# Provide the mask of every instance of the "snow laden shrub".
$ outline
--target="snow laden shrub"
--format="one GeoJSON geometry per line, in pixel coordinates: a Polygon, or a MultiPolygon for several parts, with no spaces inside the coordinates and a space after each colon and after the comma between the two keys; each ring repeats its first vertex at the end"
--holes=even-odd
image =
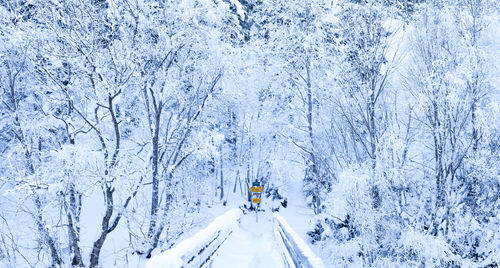
{"type": "Polygon", "coordinates": [[[281,194],[280,195],[279,188],[273,185],[266,190],[265,195],[266,199],[271,200],[271,208],[270,208],[272,212],[279,212],[280,208],[282,207],[286,208],[288,203],[287,198],[281,194]]]}
{"type": "Polygon", "coordinates": [[[322,202],[330,190],[331,186],[331,182],[333,179],[326,166],[326,159],[321,158],[315,162],[309,161],[308,162],[305,172],[305,176],[303,182],[303,191],[306,198],[307,205],[314,210],[315,214],[321,213],[325,206],[322,202]]]}
{"type": "Polygon", "coordinates": [[[338,182],[332,185],[332,191],[328,193],[324,203],[324,212],[316,216],[317,222],[314,229],[307,234],[312,237],[312,242],[321,246],[331,258],[330,261],[336,260],[336,265],[349,265],[362,264],[361,253],[361,249],[358,242],[360,234],[357,229],[361,227],[369,228],[363,224],[371,222],[362,219],[366,216],[374,214],[366,213],[370,208],[370,204],[369,195],[360,193],[368,193],[367,176],[360,170],[350,170],[339,174],[338,182]]]}
{"type": "MultiPolygon", "coordinates": [[[[408,218],[401,217],[391,197],[392,193],[383,183],[379,183],[378,187],[382,197],[379,207],[373,207],[373,198],[370,194],[373,186],[370,177],[373,171],[369,165],[359,165],[345,170],[339,174],[337,183],[332,185],[332,189],[324,203],[325,207],[323,213],[317,216],[317,222],[313,230],[308,233],[313,243],[319,245],[324,251],[331,265],[336,267],[347,266],[365,266],[379,267],[383,266],[396,267],[452,267],[459,264],[457,255],[444,237],[431,235],[422,225],[411,226],[408,218]]],[[[379,177],[377,181],[383,181],[379,177]]],[[[412,224],[416,223],[414,218],[412,224]]]]}

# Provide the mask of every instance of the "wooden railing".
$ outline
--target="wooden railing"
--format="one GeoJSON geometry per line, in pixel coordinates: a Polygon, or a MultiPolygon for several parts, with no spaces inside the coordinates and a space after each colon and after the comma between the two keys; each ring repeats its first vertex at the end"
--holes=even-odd
{"type": "Polygon", "coordinates": [[[217,218],[205,228],[201,230],[193,236],[179,243],[178,245],[171,249],[154,256],[146,263],[146,268],[174,268],[203,267],[211,262],[211,258],[217,250],[238,225],[242,213],[240,209],[232,209],[217,218]]]}
{"type": "Polygon", "coordinates": [[[295,267],[300,268],[304,267],[309,268],[323,268],[325,267],[321,259],[316,256],[309,247],[276,211],[274,214],[274,232],[276,239],[282,250],[281,250],[284,263],[286,267],[295,267]]]}

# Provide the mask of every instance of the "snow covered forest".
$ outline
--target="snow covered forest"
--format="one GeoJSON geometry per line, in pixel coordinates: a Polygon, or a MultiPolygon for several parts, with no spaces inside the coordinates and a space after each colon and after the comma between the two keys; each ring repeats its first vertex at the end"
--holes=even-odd
{"type": "Polygon", "coordinates": [[[500,0],[8,0],[0,0],[0,267],[140,267],[148,257],[170,248],[212,219],[220,210],[249,205],[251,183],[256,180],[264,184],[264,199],[301,200],[309,211],[306,239],[329,267],[494,267],[500,266],[500,0]],[[290,190],[293,184],[301,185],[297,195],[290,190]]]}

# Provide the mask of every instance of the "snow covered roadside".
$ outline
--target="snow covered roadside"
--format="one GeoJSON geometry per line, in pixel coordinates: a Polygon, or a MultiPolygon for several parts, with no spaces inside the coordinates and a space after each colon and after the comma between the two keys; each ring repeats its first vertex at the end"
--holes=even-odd
{"type": "Polygon", "coordinates": [[[146,264],[146,268],[164,268],[185,267],[186,264],[193,265],[198,267],[206,261],[211,255],[225,240],[233,231],[238,225],[242,213],[240,209],[232,209],[218,217],[210,224],[206,228],[201,230],[193,236],[183,241],[173,248],[157,255],[152,257],[146,264]]]}

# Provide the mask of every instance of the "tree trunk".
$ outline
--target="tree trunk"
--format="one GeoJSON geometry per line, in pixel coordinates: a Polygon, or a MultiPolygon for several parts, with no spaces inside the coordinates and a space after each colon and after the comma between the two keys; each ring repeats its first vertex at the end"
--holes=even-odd
{"type": "Polygon", "coordinates": [[[159,181],[158,177],[159,159],[159,134],[161,114],[161,110],[155,112],[154,128],[152,140],[152,190],[151,205],[150,218],[151,216],[150,223],[148,233],[148,237],[152,238],[156,225],[158,209],[159,195],[159,181]]]}
{"type": "Polygon", "coordinates": [[[81,250],[79,246],[79,229],[78,225],[79,221],[79,211],[80,207],[77,203],[75,190],[73,182],[72,184],[71,182],[69,192],[69,203],[66,208],[66,213],[68,224],[68,232],[70,239],[70,246],[73,256],[71,264],[75,266],[83,267],[84,266],[81,253],[81,250]]]}
{"type": "Polygon", "coordinates": [[[238,168],[237,173],[235,177],[234,185],[233,189],[233,193],[235,193],[237,188],[237,184],[239,180],[239,170],[238,168]]]}
{"type": "MultiPolygon", "coordinates": [[[[105,189],[104,198],[106,205],[106,212],[102,219],[101,228],[101,233],[98,239],[94,242],[90,258],[90,267],[96,267],[98,264],[101,250],[107,236],[111,232],[116,228],[121,218],[121,214],[117,215],[112,224],[110,226],[111,219],[114,209],[113,199],[114,189],[105,181],[105,189]]],[[[113,100],[119,93],[118,93],[113,96],[108,95],[108,107],[113,124],[115,139],[115,148],[111,160],[108,164],[106,155],[105,158],[107,166],[105,172],[105,176],[109,176],[116,165],[118,156],[120,151],[120,146],[121,136],[119,128],[119,124],[116,115],[113,100]]],[[[128,203],[133,196],[125,202],[124,210],[128,204],[128,203]]],[[[106,177],[102,178],[106,180],[106,177]]]]}
{"type": "Polygon", "coordinates": [[[113,206],[113,191],[110,187],[106,185],[105,193],[104,197],[106,202],[106,211],[101,224],[101,233],[98,239],[94,242],[92,250],[90,257],[90,267],[97,267],[98,265],[101,250],[106,238],[110,231],[111,231],[109,227],[112,214],[114,209],[113,206]]]}
{"type": "Polygon", "coordinates": [[[221,153],[220,160],[220,187],[221,191],[220,194],[220,199],[221,201],[224,197],[224,186],[223,169],[223,158],[221,153]]]}
{"type": "Polygon", "coordinates": [[[312,203],[314,212],[317,216],[321,211],[321,200],[319,195],[320,189],[320,178],[317,165],[317,160],[315,154],[315,146],[313,128],[313,99],[311,79],[311,66],[309,58],[307,58],[306,63],[306,79],[307,109],[307,116],[306,114],[308,133],[310,145],[309,153],[310,163],[310,167],[312,179],[313,186],[312,203]]]}
{"type": "MultiPolygon", "coordinates": [[[[375,121],[376,119],[375,115],[376,93],[376,86],[375,77],[373,77],[371,82],[370,89],[370,94],[368,104],[368,128],[370,139],[370,156],[372,163],[372,167],[371,165],[372,171],[372,178],[375,182],[375,171],[377,163],[376,151],[377,141],[377,134],[375,121]]],[[[372,200],[372,206],[374,209],[378,209],[382,201],[378,185],[372,184],[370,188],[370,192],[372,200]]]]}
{"type": "Polygon", "coordinates": [[[36,221],[37,228],[43,239],[47,245],[48,246],[51,257],[51,266],[49,267],[55,267],[53,268],[60,266],[62,262],[57,251],[57,247],[55,242],[53,238],[51,237],[49,232],[45,226],[45,221],[43,220],[42,211],[42,207],[41,202],[38,195],[35,194],[34,199],[35,206],[37,210],[36,221]]]}

